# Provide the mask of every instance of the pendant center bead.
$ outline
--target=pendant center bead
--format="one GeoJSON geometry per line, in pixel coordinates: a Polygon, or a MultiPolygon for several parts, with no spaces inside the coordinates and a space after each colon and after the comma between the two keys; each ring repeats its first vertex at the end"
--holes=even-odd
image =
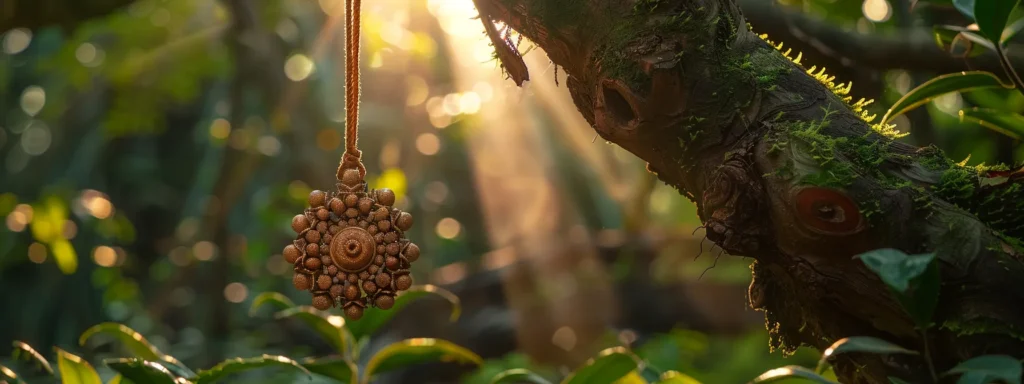
{"type": "Polygon", "coordinates": [[[372,235],[364,229],[357,227],[347,227],[342,230],[332,239],[332,243],[330,249],[330,255],[335,264],[342,270],[348,272],[358,272],[366,268],[372,262],[375,255],[375,241],[372,235]]]}

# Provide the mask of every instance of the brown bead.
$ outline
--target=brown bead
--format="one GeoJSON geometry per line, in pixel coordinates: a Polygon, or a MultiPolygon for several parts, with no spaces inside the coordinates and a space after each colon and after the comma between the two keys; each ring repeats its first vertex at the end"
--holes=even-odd
{"type": "Polygon", "coordinates": [[[358,274],[354,273],[350,273],[352,274],[348,274],[347,279],[350,283],[354,283],[358,282],[359,278],[358,274]]]}
{"type": "Polygon", "coordinates": [[[360,279],[365,280],[370,278],[369,272],[364,270],[365,271],[361,271],[358,276],[360,279]]]}
{"type": "Polygon", "coordinates": [[[315,231],[307,231],[304,239],[310,243],[316,243],[320,240],[321,236],[319,232],[315,231]]]}
{"type": "Polygon", "coordinates": [[[385,254],[386,251],[386,247],[383,245],[378,245],[376,248],[377,254],[385,254]]]}
{"type": "Polygon", "coordinates": [[[361,228],[367,228],[369,224],[368,222],[364,220],[361,220],[357,222],[357,225],[361,228]]]}
{"type": "Polygon", "coordinates": [[[358,223],[357,219],[353,218],[351,219],[350,219],[346,222],[350,225],[348,226],[356,226],[357,222],[358,223]]]}
{"type": "Polygon", "coordinates": [[[311,282],[309,276],[301,273],[296,273],[293,277],[293,284],[296,289],[301,290],[307,290],[311,288],[311,282]]]}
{"type": "Polygon", "coordinates": [[[370,234],[374,234],[378,233],[379,230],[377,226],[370,224],[366,229],[370,234]]]}
{"type": "Polygon", "coordinates": [[[391,256],[389,256],[385,258],[385,264],[388,269],[392,270],[396,270],[399,264],[399,262],[398,258],[391,256]]]}
{"type": "Polygon", "coordinates": [[[305,265],[307,269],[314,270],[316,270],[320,268],[322,264],[321,260],[317,258],[307,258],[305,261],[305,265]]]}
{"type": "Polygon", "coordinates": [[[335,265],[331,265],[327,267],[327,273],[330,275],[335,275],[338,273],[339,269],[335,265]]]}
{"type": "Polygon", "coordinates": [[[320,248],[318,244],[313,243],[306,245],[306,253],[311,256],[315,256],[313,257],[319,256],[320,252],[320,248]]]}
{"type": "MultiPolygon", "coordinates": [[[[330,215],[330,211],[326,208],[322,207],[323,208],[318,209],[316,213],[318,219],[321,220],[325,221],[329,219],[330,215]]],[[[326,227],[326,222],[325,225],[326,227]]]]}
{"type": "Polygon", "coordinates": [[[385,243],[392,243],[397,241],[398,239],[398,234],[394,232],[388,232],[384,234],[383,239],[385,243]]]}
{"type": "Polygon", "coordinates": [[[337,275],[338,278],[343,281],[346,279],[347,279],[348,274],[343,271],[340,271],[337,275]]]}
{"type": "Polygon", "coordinates": [[[389,231],[391,227],[391,225],[390,221],[385,220],[377,222],[377,225],[381,231],[389,231]]]}
{"type": "MultiPolygon", "coordinates": [[[[387,208],[383,207],[379,207],[374,213],[374,220],[377,221],[385,220],[389,217],[389,213],[387,208]]],[[[381,230],[387,230],[382,227],[381,230]]]]}
{"type": "Polygon", "coordinates": [[[344,288],[342,285],[336,284],[331,286],[329,290],[329,294],[333,297],[341,297],[343,293],[344,288]]]}
{"type": "Polygon", "coordinates": [[[363,308],[354,305],[348,307],[344,309],[345,317],[351,320],[357,320],[361,318],[363,314],[363,308]]]}
{"type": "Polygon", "coordinates": [[[410,288],[412,284],[412,280],[411,276],[407,275],[400,275],[395,278],[394,284],[396,289],[402,291],[406,290],[410,288]]]}
{"type": "Polygon", "coordinates": [[[364,291],[369,294],[372,294],[376,292],[378,287],[376,285],[373,281],[367,280],[368,281],[364,281],[362,286],[364,291]]]}
{"type": "Polygon", "coordinates": [[[356,207],[359,200],[359,197],[354,194],[349,194],[345,196],[344,201],[345,206],[349,208],[353,208],[356,207]]]}
{"type": "Polygon", "coordinates": [[[316,230],[322,234],[327,232],[328,228],[328,223],[325,221],[320,221],[322,222],[318,222],[316,226],[316,230]]]}
{"type": "Polygon", "coordinates": [[[330,247],[328,244],[330,243],[324,243],[320,244],[320,254],[325,255],[330,255],[330,247]]]}
{"type": "Polygon", "coordinates": [[[351,284],[345,287],[344,295],[347,300],[354,300],[358,298],[360,294],[359,288],[355,284],[351,284]]]}
{"type": "Polygon", "coordinates": [[[387,310],[392,308],[395,302],[394,297],[389,295],[380,295],[375,298],[375,303],[374,301],[375,306],[381,309],[387,310]]]}
{"type": "Polygon", "coordinates": [[[343,172],[341,180],[342,184],[351,187],[357,186],[358,184],[362,182],[362,178],[361,178],[358,170],[354,169],[348,169],[343,172]]]}
{"type": "Polygon", "coordinates": [[[355,218],[355,217],[359,216],[359,211],[355,208],[348,208],[345,212],[345,216],[349,218],[355,218]]]}
{"type": "Polygon", "coordinates": [[[293,217],[292,222],[292,228],[296,233],[300,233],[310,227],[310,223],[308,218],[305,215],[301,214],[293,217]]]}
{"type": "Polygon", "coordinates": [[[333,239],[333,236],[330,234],[325,234],[327,235],[322,235],[322,239],[324,244],[330,244],[333,239]]]}
{"type": "Polygon", "coordinates": [[[376,256],[375,257],[373,263],[377,265],[383,265],[384,259],[383,255],[378,255],[376,256]]]}
{"type": "Polygon", "coordinates": [[[369,214],[373,207],[373,200],[369,198],[363,198],[358,201],[357,206],[361,213],[365,214],[369,214]]]}
{"type": "Polygon", "coordinates": [[[284,258],[288,263],[293,264],[298,260],[301,255],[301,253],[298,248],[293,245],[289,245],[284,248],[282,253],[284,258]]]}
{"type": "Polygon", "coordinates": [[[402,253],[410,262],[414,262],[419,258],[420,254],[420,250],[417,245],[413,243],[409,243],[405,248],[402,253]]]}
{"type": "Polygon", "coordinates": [[[322,261],[323,265],[331,265],[333,264],[333,260],[330,256],[330,255],[325,254],[320,257],[321,261],[322,261]]]}
{"type": "Polygon", "coordinates": [[[384,188],[376,190],[376,197],[377,203],[383,205],[391,207],[395,202],[395,193],[391,190],[387,188],[384,188]]]}
{"type": "Polygon", "coordinates": [[[377,272],[379,271],[379,267],[376,265],[370,265],[366,270],[372,274],[378,273],[377,272]]]}
{"type": "Polygon", "coordinates": [[[337,198],[330,199],[329,205],[330,211],[336,214],[336,215],[340,215],[344,212],[345,208],[344,204],[342,200],[337,198]]]}
{"type": "Polygon", "coordinates": [[[331,225],[329,228],[329,233],[333,235],[340,231],[341,230],[341,226],[337,225],[331,225]]]}
{"type": "Polygon", "coordinates": [[[325,204],[327,197],[327,193],[323,191],[315,190],[310,193],[308,200],[309,206],[314,208],[323,206],[325,204]]]}
{"type": "Polygon", "coordinates": [[[396,256],[399,254],[400,250],[400,244],[396,242],[392,242],[386,246],[386,252],[387,254],[392,256],[396,256]]]}
{"type": "Polygon", "coordinates": [[[382,273],[377,275],[375,280],[377,285],[380,287],[390,287],[392,280],[390,275],[388,274],[382,273]]]}
{"type": "Polygon", "coordinates": [[[329,275],[320,275],[317,279],[317,284],[318,288],[322,290],[326,290],[329,289],[332,284],[332,281],[329,275]]]}
{"type": "Polygon", "coordinates": [[[374,241],[379,244],[384,242],[384,234],[380,232],[379,232],[375,234],[374,235],[374,241]]]}
{"type": "Polygon", "coordinates": [[[413,219],[412,215],[406,212],[401,212],[395,219],[394,223],[396,227],[403,231],[407,231],[412,228],[413,223],[413,219]]]}
{"type": "Polygon", "coordinates": [[[327,295],[318,295],[313,297],[312,303],[315,308],[319,310],[328,310],[332,306],[333,302],[327,295]]]}

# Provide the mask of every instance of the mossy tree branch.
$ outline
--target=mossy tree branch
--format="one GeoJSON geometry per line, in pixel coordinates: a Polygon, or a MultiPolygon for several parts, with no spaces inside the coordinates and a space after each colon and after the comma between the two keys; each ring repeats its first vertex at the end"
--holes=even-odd
{"type": "MultiPolygon", "coordinates": [[[[955,164],[934,147],[918,148],[897,142],[890,127],[870,125],[863,111],[864,103],[851,103],[849,89],[816,69],[810,71],[751,31],[735,0],[476,0],[483,16],[506,23],[547,51],[552,61],[568,73],[567,87],[578,109],[599,135],[647,161],[659,178],[696,202],[709,238],[731,254],[754,257],[754,277],[749,294],[751,306],[764,311],[774,347],[788,352],[803,344],[823,349],[839,338],[859,335],[880,337],[920,351],[927,344],[940,371],[974,355],[997,352],[1024,358],[1024,288],[1015,282],[1024,278],[1024,261],[1019,238],[1024,235],[1024,187],[1015,174],[1003,169],[970,167],[955,164]],[[895,248],[911,254],[935,252],[940,260],[943,280],[939,303],[927,341],[885,286],[853,256],[877,248],[895,248]]],[[[926,365],[919,357],[894,358],[853,354],[836,358],[836,371],[845,383],[884,383],[889,375],[913,380],[928,377],[926,365]]]]}

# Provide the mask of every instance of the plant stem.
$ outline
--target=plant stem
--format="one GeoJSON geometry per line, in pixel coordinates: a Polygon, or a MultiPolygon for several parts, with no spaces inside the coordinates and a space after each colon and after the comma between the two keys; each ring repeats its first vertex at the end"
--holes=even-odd
{"type": "Polygon", "coordinates": [[[1001,44],[996,43],[995,46],[997,55],[1002,66],[1007,75],[1020,93],[1024,94],[1024,83],[1009,61],[1001,44]]]}
{"type": "Polygon", "coordinates": [[[922,336],[924,352],[924,358],[931,376],[933,383],[938,383],[938,377],[931,355],[928,340],[928,335],[926,329],[921,331],[922,336]]]}

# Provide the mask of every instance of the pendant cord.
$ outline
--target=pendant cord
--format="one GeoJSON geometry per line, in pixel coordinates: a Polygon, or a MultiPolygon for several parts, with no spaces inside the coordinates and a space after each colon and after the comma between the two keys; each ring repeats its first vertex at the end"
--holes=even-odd
{"type": "Polygon", "coordinates": [[[360,40],[361,0],[346,0],[345,21],[346,29],[345,33],[346,53],[346,81],[345,85],[346,93],[346,128],[345,137],[346,147],[338,171],[338,180],[342,180],[343,170],[355,168],[359,170],[361,178],[365,176],[365,168],[360,160],[361,154],[357,146],[358,137],[360,89],[360,76],[359,72],[360,56],[360,40]]]}

